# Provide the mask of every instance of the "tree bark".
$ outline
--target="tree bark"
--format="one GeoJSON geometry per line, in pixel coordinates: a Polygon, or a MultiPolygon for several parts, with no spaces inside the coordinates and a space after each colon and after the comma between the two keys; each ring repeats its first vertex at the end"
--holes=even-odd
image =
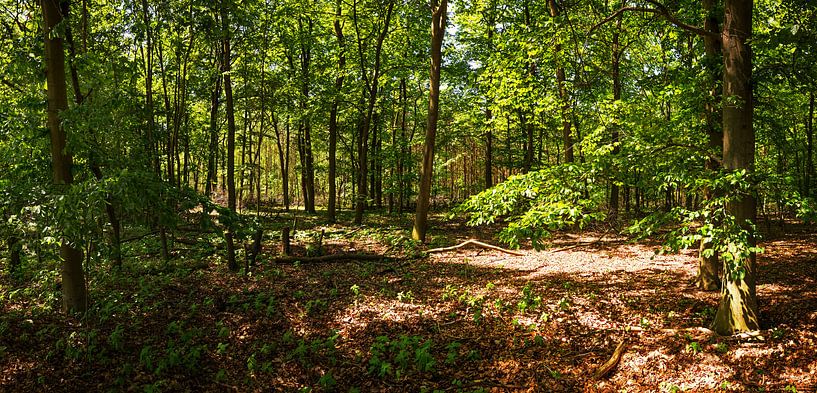
{"type": "MultiPolygon", "coordinates": [[[[708,78],[707,82],[710,86],[708,101],[705,105],[705,119],[709,151],[714,152],[722,152],[723,134],[721,130],[721,124],[722,120],[719,109],[721,95],[717,88],[717,81],[722,79],[719,62],[723,61],[720,40],[715,36],[703,36],[706,57],[704,63],[707,70],[708,78]]],[[[704,251],[712,248],[711,242],[702,240],[699,249],[699,262],[698,271],[695,282],[698,288],[711,291],[717,290],[720,286],[721,267],[718,253],[713,250],[712,255],[706,256],[704,251]]],[[[718,19],[715,13],[715,0],[703,0],[703,7],[707,13],[703,27],[708,31],[715,33],[720,31],[718,19]]],[[[709,158],[705,163],[705,169],[711,173],[716,173],[720,168],[719,162],[713,158],[709,158]]],[[[704,197],[707,201],[714,199],[713,190],[708,188],[703,191],[704,197]]]]}
{"type": "MultiPolygon", "coordinates": [[[[215,76],[214,86],[211,95],[209,134],[209,144],[208,165],[207,178],[205,186],[205,192],[208,197],[212,197],[212,192],[215,191],[217,179],[218,138],[218,114],[219,100],[221,92],[222,75],[220,73],[215,76]]],[[[216,69],[220,69],[219,60],[214,61],[216,69]]],[[[215,57],[218,58],[219,53],[218,49],[214,49],[215,57]]]]}
{"type": "MultiPolygon", "coordinates": [[[[311,41],[304,42],[303,37],[300,43],[301,56],[300,54],[302,83],[301,88],[302,98],[301,103],[302,117],[301,121],[303,126],[301,136],[303,160],[304,206],[307,213],[315,213],[315,187],[314,162],[311,139],[311,119],[308,112],[308,104],[310,92],[310,86],[311,80],[310,76],[311,56],[311,41]]],[[[307,17],[305,21],[307,28],[305,35],[309,41],[312,39],[312,33],[314,22],[312,19],[307,17]]],[[[299,30],[303,30],[304,18],[299,18],[298,22],[299,26],[299,30]]]]}
{"type": "Polygon", "coordinates": [[[285,211],[289,211],[290,204],[289,185],[289,171],[290,141],[289,122],[288,118],[285,127],[285,134],[282,135],[277,118],[274,112],[272,114],[273,126],[276,136],[276,140],[282,184],[282,195],[285,211]]]}
{"type": "MultiPolygon", "coordinates": [[[[228,208],[235,213],[237,205],[236,198],[235,175],[235,118],[233,96],[231,78],[231,48],[229,14],[225,4],[225,0],[222,0],[221,4],[222,22],[222,34],[224,35],[222,40],[223,50],[222,72],[224,80],[225,100],[228,130],[227,141],[227,166],[226,170],[228,194],[228,208]]],[[[234,237],[233,228],[227,228],[225,234],[228,268],[232,271],[238,271],[238,266],[235,257],[234,237]]]]}
{"type": "MultiPolygon", "coordinates": [[[[557,60],[556,77],[558,92],[561,103],[561,108],[560,113],[562,120],[562,134],[564,146],[564,158],[566,163],[570,163],[574,162],[573,140],[571,133],[571,123],[569,115],[570,107],[566,85],[566,78],[564,66],[560,63],[561,44],[557,43],[554,47],[554,51],[557,60]]],[[[559,10],[555,0],[548,0],[548,5],[551,17],[555,18],[559,16],[559,10]]]]}
{"type": "MultiPolygon", "coordinates": [[[[620,42],[621,20],[620,14],[616,21],[616,27],[613,33],[612,46],[612,57],[611,61],[613,85],[613,101],[617,104],[621,99],[621,82],[620,63],[622,52],[620,42]]],[[[616,177],[614,174],[610,187],[610,219],[614,224],[618,217],[620,189],[616,181],[616,177]]],[[[616,119],[612,129],[611,142],[613,146],[612,152],[613,160],[620,152],[620,140],[619,119],[616,119]]],[[[614,170],[616,166],[614,162],[613,166],[614,170]]],[[[618,112],[615,117],[619,117],[618,112]]]]}
{"type": "Polygon", "coordinates": [[[428,119],[421,172],[420,190],[417,199],[417,206],[412,238],[422,242],[426,242],[427,224],[432,180],[435,142],[439,112],[439,95],[442,52],[442,45],[446,26],[447,0],[440,0],[439,5],[436,0],[432,0],[431,50],[430,82],[428,119]]]}
{"type": "Polygon", "coordinates": [[[335,80],[334,91],[334,96],[330,111],[329,124],[328,169],[328,201],[327,218],[329,222],[336,222],[336,204],[337,198],[336,181],[337,159],[336,161],[337,145],[338,121],[338,112],[344,78],[346,60],[345,53],[345,40],[340,20],[342,16],[342,4],[341,0],[336,0],[336,12],[335,19],[333,23],[334,31],[339,49],[337,69],[338,73],[335,80]]]}
{"type": "MultiPolygon", "coordinates": [[[[60,119],[61,113],[68,109],[68,105],[65,70],[65,58],[63,42],[56,29],[63,21],[63,10],[68,10],[70,6],[69,1],[41,0],[44,23],[45,62],[46,66],[48,109],[48,125],[50,132],[53,182],[57,187],[68,188],[73,182],[72,170],[73,160],[72,155],[66,149],[66,134],[60,119]]],[[[81,249],[71,244],[68,239],[62,239],[60,248],[63,304],[63,312],[83,314],[87,311],[88,298],[83,267],[83,254],[81,249]]]]}
{"type": "MultiPolygon", "coordinates": [[[[726,0],[724,8],[724,24],[722,32],[722,40],[724,60],[723,93],[723,159],[724,169],[728,171],[746,170],[750,173],[754,171],[755,137],[752,123],[753,110],[751,78],[752,74],[752,52],[749,44],[752,34],[753,0],[726,0]]],[[[718,333],[724,335],[760,329],[756,294],[756,255],[752,252],[745,260],[739,261],[739,268],[724,266],[722,295],[712,328],[718,333]]],[[[745,229],[751,231],[750,227],[756,219],[756,204],[753,190],[751,194],[742,196],[728,205],[728,210],[745,229]]]]}
{"type": "Polygon", "coordinates": [[[806,172],[805,181],[806,191],[805,196],[817,196],[817,191],[812,184],[815,177],[815,170],[813,160],[814,119],[815,105],[815,94],[813,90],[809,94],[809,112],[807,122],[807,135],[806,172]]]}
{"type": "Polygon", "coordinates": [[[361,225],[368,198],[367,193],[368,143],[368,138],[375,106],[377,99],[379,78],[380,76],[381,56],[383,43],[388,33],[394,5],[394,1],[389,1],[384,22],[376,42],[374,64],[370,80],[366,71],[363,37],[360,36],[357,18],[357,3],[354,2],[353,15],[357,36],[358,51],[361,62],[361,75],[365,83],[364,93],[368,103],[362,122],[359,128],[358,143],[358,180],[354,224],[361,225]]]}

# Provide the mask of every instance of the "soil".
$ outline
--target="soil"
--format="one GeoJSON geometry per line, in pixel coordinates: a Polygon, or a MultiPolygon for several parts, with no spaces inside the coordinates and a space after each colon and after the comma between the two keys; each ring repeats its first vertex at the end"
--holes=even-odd
{"type": "MultiPolygon", "coordinates": [[[[788,224],[785,232],[771,231],[761,243],[766,251],[760,255],[758,292],[763,330],[747,336],[719,337],[707,329],[721,295],[700,290],[691,284],[697,264],[694,250],[672,255],[657,255],[655,242],[636,242],[602,231],[558,234],[550,251],[524,250],[524,257],[472,247],[423,257],[406,237],[405,221],[360,228],[327,225],[322,253],[361,252],[392,256],[385,261],[277,264],[269,262],[279,249],[275,241],[268,241],[251,276],[231,273],[215,260],[178,255],[171,266],[134,262],[121,273],[106,275],[100,266],[89,286],[95,306],[85,319],[66,317],[53,310],[56,300],[41,296],[54,288],[36,288],[32,292],[3,275],[0,323],[0,391],[303,391],[374,392],[433,391],[605,392],[814,391],[817,387],[817,284],[817,234],[815,228],[799,224],[788,224]],[[623,340],[625,348],[617,366],[598,380],[593,375],[623,340]]],[[[468,228],[457,222],[438,224],[432,235],[433,246],[450,246],[472,237],[497,245],[495,228],[468,228]]],[[[296,238],[295,253],[307,253],[314,241],[304,233],[296,238]]]]}

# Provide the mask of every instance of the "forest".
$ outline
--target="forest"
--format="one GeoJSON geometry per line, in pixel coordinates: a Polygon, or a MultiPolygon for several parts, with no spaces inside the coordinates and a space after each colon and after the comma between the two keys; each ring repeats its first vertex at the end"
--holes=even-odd
{"type": "Polygon", "coordinates": [[[0,0],[0,392],[117,392],[282,391],[291,392],[805,392],[817,390],[817,175],[814,160],[815,95],[817,91],[817,2],[805,0],[0,0]]]}

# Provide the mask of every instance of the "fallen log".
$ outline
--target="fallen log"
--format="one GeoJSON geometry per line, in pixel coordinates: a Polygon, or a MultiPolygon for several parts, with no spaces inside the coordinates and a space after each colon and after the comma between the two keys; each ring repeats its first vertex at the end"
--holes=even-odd
{"type": "Polygon", "coordinates": [[[506,249],[496,246],[479,241],[475,239],[469,239],[459,244],[454,246],[437,248],[431,249],[426,251],[426,253],[437,253],[451,251],[456,250],[471,244],[475,245],[479,247],[490,249],[517,256],[523,256],[526,254],[519,252],[515,251],[506,249]]]}
{"type": "Polygon", "coordinates": [[[605,377],[607,375],[614,369],[619,362],[624,352],[626,340],[622,340],[618,345],[609,359],[600,367],[596,370],[593,376],[593,379],[598,380],[605,377]]]}
{"type": "Polygon", "coordinates": [[[391,257],[381,255],[371,254],[328,254],[330,255],[316,256],[312,257],[306,256],[281,256],[270,259],[273,263],[292,263],[296,262],[307,263],[333,262],[340,261],[374,261],[388,259],[391,257]]]}

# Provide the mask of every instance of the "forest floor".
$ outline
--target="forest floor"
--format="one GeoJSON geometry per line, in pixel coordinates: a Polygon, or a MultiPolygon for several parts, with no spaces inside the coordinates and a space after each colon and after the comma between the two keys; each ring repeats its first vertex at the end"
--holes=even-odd
{"type": "MultiPolygon", "coordinates": [[[[60,316],[53,272],[30,278],[27,285],[3,275],[0,281],[0,391],[320,391],[399,392],[552,391],[556,392],[815,391],[817,385],[817,229],[798,224],[788,224],[784,234],[775,226],[762,242],[767,251],[759,257],[759,297],[763,330],[751,337],[718,337],[705,328],[713,318],[720,293],[699,291],[692,284],[697,262],[693,251],[656,256],[657,243],[635,242],[602,231],[558,234],[550,251],[523,250],[523,257],[486,249],[465,248],[418,258],[417,247],[408,238],[409,216],[398,219],[374,218],[365,227],[323,226],[315,219],[301,218],[294,253],[304,253],[322,228],[325,232],[323,253],[361,252],[394,256],[384,261],[340,261],[320,263],[272,263],[279,246],[275,237],[266,242],[257,267],[248,275],[230,273],[218,259],[193,249],[182,250],[168,263],[130,256],[122,272],[110,273],[108,267],[91,264],[89,276],[93,308],[83,320],[60,316]],[[623,356],[609,374],[597,379],[592,376],[623,341],[623,356]]],[[[495,244],[496,228],[473,228],[437,216],[431,236],[433,245],[453,245],[471,237],[495,244]]],[[[284,220],[281,216],[269,219],[271,238],[284,220]]],[[[218,243],[218,237],[201,239],[218,243]]]]}

